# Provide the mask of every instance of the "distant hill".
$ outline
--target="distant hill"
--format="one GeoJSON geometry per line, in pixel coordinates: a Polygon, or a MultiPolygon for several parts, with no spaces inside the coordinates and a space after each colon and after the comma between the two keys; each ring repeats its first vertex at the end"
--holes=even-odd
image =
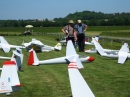
{"type": "Polygon", "coordinates": [[[75,22],[79,19],[80,19],[84,22],[90,25],[96,26],[96,25],[100,26],[100,25],[104,26],[102,25],[118,25],[116,26],[121,25],[130,25],[130,13],[124,13],[126,12],[118,13],[104,13],[100,12],[88,11],[85,11],[81,12],[76,12],[72,14],[71,13],[69,14],[64,18],[54,18],[54,20],[55,22],[68,21],[71,19],[75,21],[75,22]]]}
{"type": "Polygon", "coordinates": [[[73,13],[70,13],[66,16],[63,18],[54,18],[54,20],[51,20],[51,21],[47,19],[43,20],[36,20],[38,19],[33,20],[29,19],[30,20],[0,20],[0,27],[24,27],[29,24],[29,25],[33,25],[35,27],[61,27],[65,26],[68,22],[68,21],[72,19],[76,23],[78,19],[80,19],[86,24],[90,26],[130,26],[130,13],[124,13],[126,12],[118,13],[106,13],[90,11],[85,11],[81,12],[76,12],[72,14],[73,13]]]}

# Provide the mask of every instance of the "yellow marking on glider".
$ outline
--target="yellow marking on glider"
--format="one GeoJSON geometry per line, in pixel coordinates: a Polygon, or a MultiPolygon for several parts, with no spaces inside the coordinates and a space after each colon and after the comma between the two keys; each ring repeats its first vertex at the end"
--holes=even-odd
{"type": "Polygon", "coordinates": [[[37,50],[39,48],[35,45],[31,45],[31,47],[35,50],[37,50]]]}

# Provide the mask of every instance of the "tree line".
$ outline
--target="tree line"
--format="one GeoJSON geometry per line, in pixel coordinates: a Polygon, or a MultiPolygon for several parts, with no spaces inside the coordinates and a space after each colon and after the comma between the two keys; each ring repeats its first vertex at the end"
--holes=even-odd
{"type": "Polygon", "coordinates": [[[58,27],[65,26],[68,22],[70,19],[74,20],[75,24],[79,18],[80,19],[86,24],[90,26],[129,26],[130,24],[130,13],[124,13],[126,12],[118,13],[108,13],[110,14],[106,13],[90,11],[84,11],[82,12],[76,12],[72,14],[71,13],[66,16],[67,17],[61,18],[62,17],[58,18],[54,18],[53,22],[51,19],[51,21],[47,19],[47,18],[43,20],[34,19],[22,20],[24,19],[20,20],[21,19],[17,20],[0,20],[0,27],[24,27],[29,24],[29,25],[33,25],[35,27],[58,27]]]}

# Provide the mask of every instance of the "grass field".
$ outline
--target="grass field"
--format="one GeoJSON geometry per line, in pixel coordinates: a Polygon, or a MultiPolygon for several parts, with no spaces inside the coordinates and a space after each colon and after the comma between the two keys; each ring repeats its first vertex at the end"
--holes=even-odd
{"type": "MultiPolygon", "coordinates": [[[[20,80],[20,82],[24,85],[21,90],[22,91],[14,92],[9,96],[12,97],[70,97],[71,95],[71,89],[69,80],[67,64],[52,64],[48,65],[32,66],[28,66],[27,63],[28,58],[29,54],[25,49],[23,49],[24,57],[22,69],[23,69],[23,72],[18,72],[20,80]]],[[[117,64],[117,60],[115,59],[104,58],[97,54],[87,54],[83,52],[76,52],[79,54],[83,56],[93,56],[96,60],[90,63],[83,63],[84,67],[86,67],[82,70],[79,70],[91,89],[96,97],[130,97],[130,69],[130,60],[127,60],[123,65],[119,64],[117,64]]],[[[23,40],[25,41],[23,42],[29,42],[33,38],[39,39],[39,40],[45,44],[53,46],[58,42],[56,40],[55,42],[55,37],[45,36],[5,36],[5,38],[10,44],[21,45],[23,40]]],[[[65,56],[66,45],[62,47],[64,48],[60,51],[53,51],[49,52],[37,53],[39,60],[43,60],[53,58],[64,56],[65,56]]],[[[0,51],[1,56],[11,56],[12,54],[12,49],[11,48],[11,52],[7,54],[5,53],[1,50],[0,51]]],[[[110,48],[120,49],[120,48],[108,45],[103,45],[104,48],[104,46],[110,48]]],[[[0,66],[1,68],[4,61],[5,60],[0,60],[1,65],[0,66]]],[[[6,95],[4,94],[0,94],[0,97],[6,97],[6,95]]],[[[91,46],[87,46],[85,48],[87,49],[91,46]]]]}
{"type": "MultiPolygon", "coordinates": [[[[96,31],[94,32],[99,31],[119,31],[124,30],[122,31],[126,30],[130,30],[130,26],[89,26],[88,24],[88,28],[87,31],[96,31]]],[[[61,32],[61,29],[64,27],[34,27],[29,29],[32,31],[33,30],[35,32],[61,32]]],[[[25,31],[27,29],[24,27],[0,27],[0,32],[20,32],[21,33],[25,31]]]]}

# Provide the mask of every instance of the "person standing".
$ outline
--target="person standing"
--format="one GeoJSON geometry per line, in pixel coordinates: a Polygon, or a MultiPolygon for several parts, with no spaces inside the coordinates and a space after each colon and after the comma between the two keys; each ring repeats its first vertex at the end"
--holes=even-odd
{"type": "Polygon", "coordinates": [[[62,28],[62,32],[66,35],[66,44],[68,40],[71,40],[72,41],[74,46],[75,46],[75,40],[77,40],[77,36],[75,31],[74,28],[74,24],[73,20],[70,20],[68,24],[67,26],[66,24],[66,26],[62,28]]]}
{"type": "Polygon", "coordinates": [[[80,20],[76,21],[79,22],[75,25],[74,26],[75,30],[76,28],[77,34],[77,42],[78,44],[79,52],[84,52],[85,40],[85,33],[88,27],[86,24],[82,23],[82,21],[80,20]]]}

